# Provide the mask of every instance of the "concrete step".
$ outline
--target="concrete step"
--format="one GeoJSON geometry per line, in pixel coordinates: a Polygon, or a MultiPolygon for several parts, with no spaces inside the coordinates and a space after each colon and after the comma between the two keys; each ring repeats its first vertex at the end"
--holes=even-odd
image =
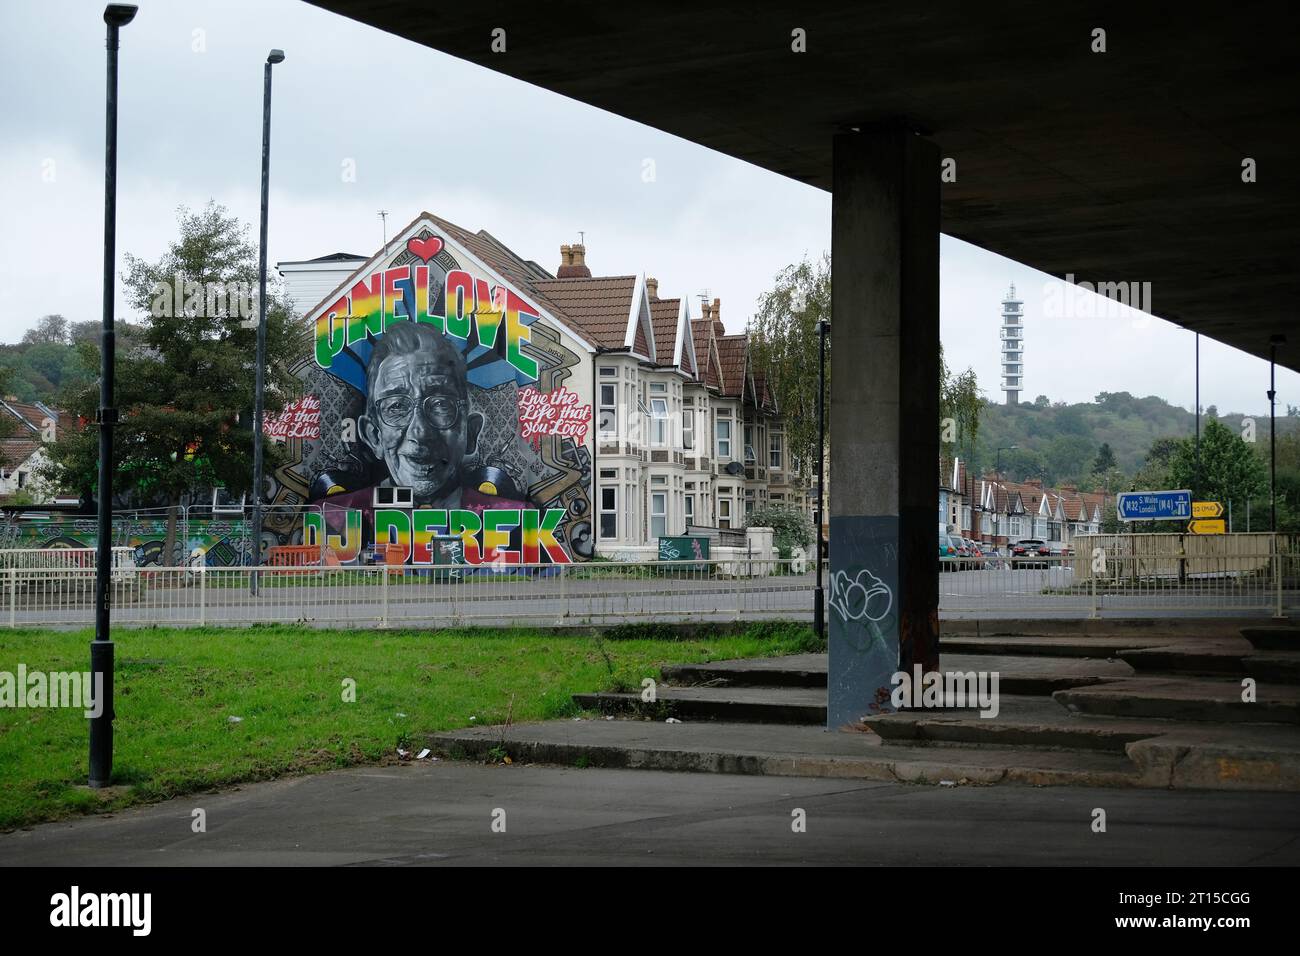
{"type": "Polygon", "coordinates": [[[1188,638],[1169,635],[1045,635],[1037,636],[1015,635],[947,635],[946,631],[941,637],[941,647],[944,654],[1042,656],[1062,658],[1091,658],[1104,659],[1115,658],[1119,651],[1142,647],[1157,647],[1166,644],[1184,643],[1188,638]]]}
{"type": "Polygon", "coordinates": [[[517,725],[508,728],[486,727],[431,735],[430,746],[443,753],[480,758],[503,746],[513,761],[657,770],[895,781],[922,784],[1006,784],[1134,787],[1146,785],[1132,761],[1122,755],[1026,749],[947,749],[884,747],[873,733],[832,733],[816,727],[764,726],[712,722],[669,724],[659,721],[617,720],[576,720],[517,725]]]}
{"type": "MultiPolygon", "coordinates": [[[[1000,693],[1049,695],[1059,689],[1110,681],[1132,675],[1133,669],[1122,661],[1062,657],[949,653],[946,649],[941,656],[940,666],[943,671],[998,671],[1000,693]]],[[[661,671],[665,680],[676,686],[826,688],[827,654],[808,654],[784,657],[727,661],[669,666],[661,671]]]]}
{"type": "Polygon", "coordinates": [[[775,724],[796,724],[824,726],[827,718],[827,697],[825,688],[776,687],[749,688],[743,687],[679,687],[659,685],[654,703],[643,701],[640,693],[593,693],[572,695],[579,706],[606,714],[627,714],[655,719],[674,717],[684,720],[713,720],[775,724]]]}
{"type": "Polygon", "coordinates": [[[799,654],[780,657],[717,661],[707,663],[664,666],[661,672],[665,681],[678,686],[703,685],[728,686],[825,688],[827,684],[827,654],[799,654]]]}
{"type": "Polygon", "coordinates": [[[1265,650],[1300,650],[1300,626],[1292,625],[1257,626],[1242,627],[1240,634],[1255,648],[1265,650]]]}
{"type": "Polygon", "coordinates": [[[1141,675],[1161,673],[1166,674],[1217,675],[1237,677],[1251,677],[1260,682],[1293,684],[1300,683],[1300,650],[1256,653],[1245,640],[1230,643],[1180,644],[1154,648],[1131,649],[1118,652],[1119,657],[1141,675]]]}
{"type": "Polygon", "coordinates": [[[1122,721],[1109,718],[1089,718],[1072,714],[1051,698],[1001,695],[996,716],[982,717],[978,710],[911,710],[866,718],[863,722],[888,745],[917,746],[982,746],[999,747],[1024,746],[1041,749],[1071,749],[1124,754],[1128,743],[1167,732],[1174,725],[1167,721],[1122,721]]]}
{"type": "Polygon", "coordinates": [[[1239,681],[1202,678],[1171,678],[1138,677],[1127,680],[1057,691],[1052,697],[1073,712],[1129,718],[1161,718],[1182,721],[1300,723],[1300,686],[1258,683],[1255,702],[1242,701],[1243,688],[1239,681]]]}
{"type": "Polygon", "coordinates": [[[1125,619],[1106,618],[1090,619],[1070,618],[1048,619],[1041,618],[1013,619],[947,618],[942,623],[942,632],[945,638],[974,636],[1043,638],[1114,637],[1124,639],[1128,647],[1143,646],[1147,641],[1173,638],[1238,636],[1243,628],[1263,625],[1262,618],[1249,616],[1215,617],[1184,617],[1166,616],[1125,619]]]}
{"type": "Polygon", "coordinates": [[[1157,782],[1163,777],[1172,789],[1238,789],[1300,792],[1300,736],[1294,726],[1237,723],[1213,728],[1180,726],[1160,735],[1140,740],[1128,745],[1127,752],[1143,779],[1157,782]]]}
{"type": "Polygon", "coordinates": [[[1009,654],[1005,655],[952,653],[945,650],[940,657],[940,670],[944,672],[996,672],[999,676],[998,695],[1049,695],[1058,690],[1114,681],[1132,676],[1134,670],[1123,661],[1089,658],[1009,654]]]}

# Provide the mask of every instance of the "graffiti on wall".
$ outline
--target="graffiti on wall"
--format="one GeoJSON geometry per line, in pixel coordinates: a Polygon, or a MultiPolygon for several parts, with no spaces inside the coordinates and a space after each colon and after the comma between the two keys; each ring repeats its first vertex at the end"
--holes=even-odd
{"type": "MultiPolygon", "coordinates": [[[[240,518],[230,519],[213,518],[178,520],[174,549],[170,560],[163,560],[168,526],[165,517],[114,518],[112,546],[126,546],[134,549],[134,561],[137,566],[185,566],[196,549],[204,554],[207,567],[230,567],[253,563],[248,522],[240,518]]],[[[0,529],[0,547],[29,549],[96,548],[98,539],[97,522],[94,518],[60,518],[38,521],[7,521],[0,529]]]]}
{"type": "Polygon", "coordinates": [[[457,539],[464,564],[566,563],[591,557],[594,544],[590,518],[591,450],[588,443],[592,409],[567,385],[580,359],[536,307],[440,234],[431,219],[413,225],[393,256],[369,263],[326,304],[309,314],[313,329],[309,354],[297,368],[304,396],[273,424],[290,461],[276,472],[271,501],[319,508],[303,517],[300,529],[275,528],[263,536],[263,547],[277,543],[324,544],[339,563],[361,561],[379,545],[398,545],[409,564],[436,564],[440,540],[457,539]]]}
{"type": "Polygon", "coordinates": [[[591,404],[581,404],[579,396],[563,387],[547,393],[540,393],[535,387],[529,386],[518,391],[518,416],[522,437],[540,451],[542,438],[549,436],[569,437],[579,444],[585,444],[592,417],[591,404]]]}
{"type": "Polygon", "coordinates": [[[282,413],[264,422],[264,434],[268,437],[282,440],[292,438],[319,438],[320,404],[319,399],[312,395],[306,395],[286,406],[282,413]]]}

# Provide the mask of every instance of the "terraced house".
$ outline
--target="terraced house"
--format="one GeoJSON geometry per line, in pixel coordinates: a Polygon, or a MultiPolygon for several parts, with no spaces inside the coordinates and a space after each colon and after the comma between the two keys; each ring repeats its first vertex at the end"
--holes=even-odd
{"type": "Polygon", "coordinates": [[[66,425],[66,414],[41,402],[25,403],[10,395],[0,401],[0,504],[22,503],[41,504],[62,500],[57,489],[43,475],[48,462],[45,446],[56,439],[66,425]]]}
{"type": "MultiPolygon", "coordinates": [[[[485,539],[505,516],[536,508],[536,523],[573,561],[600,555],[636,560],[658,557],[658,538],[696,532],[736,546],[753,509],[769,503],[792,504],[808,512],[808,483],[786,453],[780,412],[744,334],[726,334],[719,299],[700,303],[694,315],[689,297],[662,297],[656,280],[642,274],[594,275],[587,263],[584,243],[562,245],[555,273],[521,257],[486,231],[472,232],[425,212],[368,261],[345,253],[277,265],[289,295],[314,324],[315,363],[330,372],[405,316],[431,324],[455,341],[468,373],[467,405],[472,434],[463,447],[467,500],[490,498],[482,526],[485,539]]],[[[334,424],[382,399],[367,382],[378,370],[366,365],[348,381],[315,387],[324,412],[303,440],[304,485],[317,470],[332,476],[301,497],[361,509],[369,484],[391,484],[404,467],[397,458],[346,485],[331,477],[351,473],[331,462],[369,455],[358,442],[324,453],[334,424]]],[[[392,514],[386,504],[372,533],[393,543],[407,540],[381,526],[392,514]]],[[[309,390],[322,374],[306,359],[303,374],[309,390]]],[[[402,404],[403,422],[424,408],[420,400],[402,404]]],[[[432,456],[425,455],[406,474],[427,474],[432,456]]],[[[411,514],[412,536],[423,514],[447,515],[436,510],[411,514]]],[[[364,538],[371,516],[362,513],[355,522],[364,538]]],[[[454,431],[458,417],[450,411],[442,416],[454,431]]],[[[338,542],[346,542],[350,533],[340,524],[338,542]]]]}
{"type": "Polygon", "coordinates": [[[1045,541],[1055,552],[1069,548],[1077,535],[1101,533],[1103,518],[1114,506],[1113,496],[1098,492],[1082,492],[1072,483],[1056,488],[1044,487],[1041,480],[1010,481],[990,472],[980,479],[969,473],[960,459],[946,459],[940,463],[939,491],[941,531],[1003,547],[1022,539],[1031,538],[1045,541]]]}

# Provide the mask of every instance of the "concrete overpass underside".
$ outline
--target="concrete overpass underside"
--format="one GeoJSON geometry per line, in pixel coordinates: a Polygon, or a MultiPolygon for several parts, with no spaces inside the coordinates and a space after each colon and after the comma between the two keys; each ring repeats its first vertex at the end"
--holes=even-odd
{"type": "Polygon", "coordinates": [[[1243,2],[1197,9],[1155,4],[1004,3],[995,8],[956,0],[890,4],[831,0],[809,9],[786,3],[724,2],[686,6],[580,2],[522,5],[484,0],[451,11],[402,0],[317,0],[318,6],[832,191],[833,336],[830,419],[834,458],[830,526],[828,727],[861,726],[860,718],[889,709],[893,673],[939,670],[934,487],[938,454],[939,232],[943,231],[1057,276],[1092,282],[1150,282],[1154,314],[1264,357],[1275,334],[1289,337],[1278,362],[1300,371],[1297,158],[1300,154],[1300,100],[1294,94],[1298,6],[1243,2]],[[940,183],[941,160],[956,161],[956,181],[940,183]],[[491,50],[497,29],[505,31],[505,53],[491,50]],[[1246,160],[1253,160],[1256,182],[1242,181],[1246,160]],[[793,52],[800,29],[808,52],[793,52]],[[1105,52],[1093,50],[1103,29],[1105,52]]]}
{"type": "MultiPolygon", "coordinates": [[[[1088,281],[1150,281],[1155,314],[1265,358],[1270,335],[1297,330],[1300,295],[1300,97],[1296,97],[1300,8],[1293,4],[971,3],[965,1],[789,3],[627,4],[581,0],[528,4],[482,0],[451,9],[400,0],[314,0],[323,8],[822,188],[832,187],[832,136],[852,128],[900,121],[921,132],[957,163],[957,181],[942,185],[942,231],[1052,274],[1088,281]],[[791,52],[793,29],[806,30],[807,53],[791,52]],[[1242,160],[1256,159],[1257,182],[1242,183],[1242,160]],[[491,52],[492,30],[506,29],[506,53],[491,52]],[[1106,29],[1106,53],[1091,52],[1093,29],[1106,29]]],[[[1279,351],[1278,363],[1300,371],[1299,346],[1279,351]]]]}

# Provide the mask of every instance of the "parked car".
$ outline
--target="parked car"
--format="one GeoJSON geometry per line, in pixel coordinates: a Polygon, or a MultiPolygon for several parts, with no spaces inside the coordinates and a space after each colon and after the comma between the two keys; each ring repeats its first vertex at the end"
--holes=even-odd
{"type": "Polygon", "coordinates": [[[988,543],[984,543],[980,545],[980,552],[982,559],[981,566],[987,569],[997,569],[1003,566],[1002,556],[1000,551],[995,545],[988,543]]]}
{"type": "Polygon", "coordinates": [[[954,549],[954,553],[955,559],[952,563],[952,568],[956,570],[966,570],[970,568],[971,564],[970,560],[971,556],[969,547],[965,539],[956,535],[949,535],[948,538],[951,545],[954,549]]]}
{"type": "Polygon", "coordinates": [[[954,559],[958,553],[952,543],[949,535],[941,534],[938,540],[938,554],[940,561],[940,571],[947,571],[955,569],[954,559]]]}
{"type": "Polygon", "coordinates": [[[1051,550],[1047,543],[1039,539],[1022,539],[1012,545],[1010,550],[1011,558],[1011,564],[1013,568],[1037,567],[1047,567],[1049,562],[1045,560],[1051,556],[1051,550]]]}

